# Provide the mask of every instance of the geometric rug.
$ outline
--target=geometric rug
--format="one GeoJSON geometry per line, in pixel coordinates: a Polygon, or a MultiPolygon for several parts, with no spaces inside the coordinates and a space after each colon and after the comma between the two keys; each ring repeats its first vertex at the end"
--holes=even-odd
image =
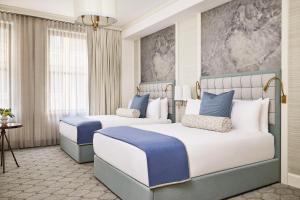
{"type": "MultiPolygon", "coordinates": [[[[74,200],[79,199],[118,200],[119,198],[111,192],[93,176],[93,163],[83,164],[78,164],[58,147],[60,146],[54,146],[50,147],[32,148],[13,151],[14,152],[21,168],[17,168],[11,155],[7,150],[5,155],[6,167],[6,173],[2,174],[2,168],[0,168],[0,200],[8,199],[9,200],[21,199],[36,200],[40,199],[47,200],[74,200]]],[[[247,193],[237,197],[231,198],[231,200],[300,200],[300,189],[292,188],[292,187],[280,184],[276,184],[258,190],[247,193]]]]}

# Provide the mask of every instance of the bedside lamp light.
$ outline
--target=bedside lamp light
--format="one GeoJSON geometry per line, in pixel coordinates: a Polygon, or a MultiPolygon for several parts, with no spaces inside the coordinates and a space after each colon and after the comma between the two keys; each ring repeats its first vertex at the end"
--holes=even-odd
{"type": "Polygon", "coordinates": [[[191,87],[187,85],[184,85],[182,88],[182,100],[184,101],[188,101],[186,100],[191,99],[191,87]]]}
{"type": "Polygon", "coordinates": [[[175,86],[175,95],[174,100],[177,101],[182,101],[183,92],[183,88],[180,86],[175,86]]]}

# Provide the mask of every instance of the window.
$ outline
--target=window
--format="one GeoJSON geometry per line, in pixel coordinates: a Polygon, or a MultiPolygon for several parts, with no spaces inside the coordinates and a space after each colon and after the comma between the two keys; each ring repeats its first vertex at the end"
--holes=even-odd
{"type": "Polygon", "coordinates": [[[9,108],[10,106],[10,23],[0,22],[0,107],[3,108],[9,108]]]}
{"type": "Polygon", "coordinates": [[[48,34],[48,91],[47,93],[48,97],[48,110],[50,113],[63,114],[87,114],[89,109],[88,86],[88,63],[87,40],[86,33],[65,31],[63,30],[49,29],[48,34]]]}

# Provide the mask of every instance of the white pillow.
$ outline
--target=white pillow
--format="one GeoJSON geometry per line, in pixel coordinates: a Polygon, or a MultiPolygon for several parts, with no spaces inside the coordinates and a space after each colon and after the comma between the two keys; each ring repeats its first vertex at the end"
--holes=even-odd
{"type": "Polygon", "coordinates": [[[268,133],[269,131],[268,125],[269,123],[269,119],[268,115],[269,111],[269,105],[270,99],[268,98],[264,98],[266,99],[260,99],[262,104],[261,108],[260,117],[260,130],[263,132],[268,133]]]}
{"type": "Polygon", "coordinates": [[[160,100],[161,105],[160,112],[161,110],[160,117],[160,118],[164,120],[168,119],[168,99],[166,98],[164,98],[160,100]]]}
{"type": "Polygon", "coordinates": [[[161,105],[160,98],[158,98],[154,100],[153,99],[149,99],[149,101],[146,113],[146,118],[159,119],[161,114],[161,105]]]}
{"type": "Polygon", "coordinates": [[[260,131],[260,116],[262,101],[260,100],[250,101],[238,100],[234,100],[232,109],[231,116],[232,125],[234,129],[244,130],[248,132],[255,132],[260,131]]]}
{"type": "Polygon", "coordinates": [[[128,108],[130,109],[131,108],[132,100],[134,99],[130,99],[128,103],[128,108]]]}
{"type": "Polygon", "coordinates": [[[197,100],[192,99],[188,99],[187,102],[185,113],[185,115],[198,115],[200,114],[200,110],[201,100],[195,99],[197,100]]]}

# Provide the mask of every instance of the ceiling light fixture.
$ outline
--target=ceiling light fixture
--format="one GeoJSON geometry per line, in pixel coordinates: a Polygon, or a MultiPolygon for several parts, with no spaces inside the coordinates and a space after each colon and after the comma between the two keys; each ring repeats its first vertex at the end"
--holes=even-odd
{"type": "Polygon", "coordinates": [[[92,26],[95,31],[99,28],[109,26],[117,22],[116,15],[116,5],[115,0],[75,0],[74,8],[76,17],[76,23],[88,26],[92,26]]]}

